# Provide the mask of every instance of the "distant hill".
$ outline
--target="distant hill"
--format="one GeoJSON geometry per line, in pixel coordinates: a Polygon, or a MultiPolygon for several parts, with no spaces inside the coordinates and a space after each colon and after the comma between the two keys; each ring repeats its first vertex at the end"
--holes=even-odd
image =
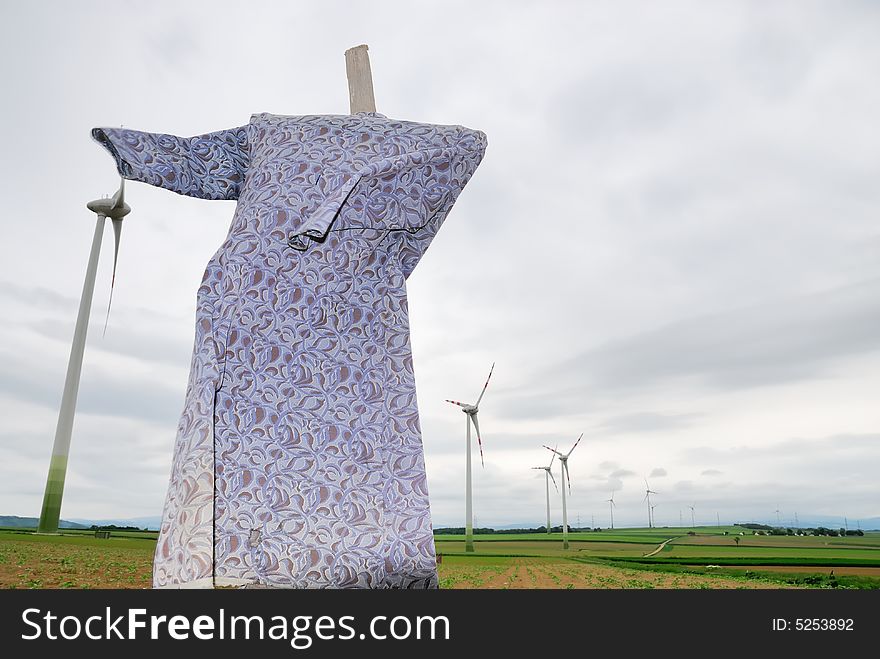
{"type": "MultiPolygon", "coordinates": [[[[158,530],[161,523],[161,517],[157,516],[150,517],[105,519],[100,520],[76,518],[71,520],[60,520],[59,528],[76,529],[87,529],[93,526],[104,526],[133,527],[150,530],[158,530]]],[[[39,518],[14,516],[0,516],[0,527],[13,528],[37,528],[39,518]]]]}
{"type": "MultiPolygon", "coordinates": [[[[13,528],[37,528],[39,522],[39,518],[31,517],[7,516],[0,516],[0,527],[13,528]]],[[[65,520],[61,520],[59,524],[59,528],[80,529],[85,529],[90,527],[83,524],[65,520]]]]}
{"type": "Polygon", "coordinates": [[[74,522],[90,527],[93,525],[100,526],[107,526],[112,525],[120,527],[136,527],[141,529],[154,530],[159,530],[161,522],[161,516],[152,516],[148,517],[128,518],[101,519],[101,520],[75,518],[74,522]]]}

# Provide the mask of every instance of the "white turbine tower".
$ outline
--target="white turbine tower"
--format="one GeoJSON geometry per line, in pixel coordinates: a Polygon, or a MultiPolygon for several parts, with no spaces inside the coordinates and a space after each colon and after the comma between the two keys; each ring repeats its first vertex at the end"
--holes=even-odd
{"type": "Polygon", "coordinates": [[[446,402],[459,406],[466,415],[466,435],[467,439],[466,450],[466,509],[465,552],[474,552],[473,535],[472,491],[471,444],[471,422],[476,432],[481,458],[481,463],[484,467],[481,438],[477,415],[479,410],[479,405],[485,392],[494,370],[494,363],[493,363],[485,384],[477,400],[473,405],[447,399],[446,402]]]}
{"type": "Polygon", "coordinates": [[[576,441],[574,445],[568,453],[564,454],[555,449],[546,446],[543,446],[558,456],[561,464],[561,478],[563,482],[562,495],[562,511],[563,543],[563,549],[569,549],[566,498],[566,482],[570,491],[571,487],[568,466],[567,462],[569,457],[583,437],[583,432],[576,441]]]}
{"type": "Polygon", "coordinates": [[[650,488],[647,479],[645,479],[646,487],[645,496],[644,500],[647,504],[649,528],[653,528],[653,518],[650,494],[657,494],[657,492],[650,490],[650,488]]]}
{"type": "Polygon", "coordinates": [[[546,507],[547,521],[546,530],[549,535],[551,532],[550,501],[549,483],[551,479],[557,491],[559,489],[552,474],[551,468],[556,455],[551,456],[551,461],[549,465],[545,467],[532,467],[532,469],[543,470],[545,471],[546,501],[546,507]]]}
{"type": "Polygon", "coordinates": [[[614,525],[613,510],[615,506],[614,498],[614,491],[612,490],[610,498],[605,501],[609,502],[610,509],[611,529],[614,530],[614,525]]]}
{"type": "Polygon", "coordinates": [[[693,505],[689,505],[688,507],[690,508],[692,516],[692,528],[695,528],[695,504],[693,505]]]}

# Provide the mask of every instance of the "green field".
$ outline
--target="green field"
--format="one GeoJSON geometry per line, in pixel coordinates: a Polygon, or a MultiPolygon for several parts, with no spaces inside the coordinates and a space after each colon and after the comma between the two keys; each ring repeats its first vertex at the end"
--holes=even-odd
{"type": "MultiPolygon", "coordinates": [[[[689,529],[625,529],[570,534],[570,548],[563,551],[561,534],[532,533],[475,535],[476,553],[465,554],[463,535],[436,535],[440,582],[442,588],[772,588],[799,587],[880,588],[880,532],[867,533],[862,537],[739,536],[740,527],[701,527],[688,536],[689,529]]],[[[0,530],[0,588],[149,588],[156,532],[114,531],[109,539],[98,539],[88,530],[65,530],[62,535],[42,536],[23,529],[0,530]]]]}
{"type": "Polygon", "coordinates": [[[156,534],[123,532],[108,539],[97,539],[91,531],[64,531],[63,535],[38,535],[20,529],[12,530],[0,530],[0,588],[53,588],[76,589],[101,588],[149,588],[156,534]]]}
{"type": "MultiPolygon", "coordinates": [[[[739,527],[699,527],[695,529],[625,529],[569,534],[570,548],[563,551],[561,534],[492,534],[475,536],[476,554],[464,554],[464,535],[439,535],[435,537],[438,554],[455,565],[466,564],[479,565],[485,574],[487,564],[494,560],[499,568],[517,557],[527,560],[556,561],[562,574],[573,563],[589,566],[592,573],[603,572],[609,568],[630,570],[643,575],[678,575],[656,587],[759,587],[763,584],[827,587],[880,588],[880,532],[866,533],[863,537],[757,536],[739,527]],[[739,585],[731,586],[728,579],[744,580],[739,585]],[[706,586],[701,579],[716,578],[706,586]]],[[[588,587],[639,587],[626,584],[640,583],[639,579],[619,579],[613,574],[605,574],[605,582],[590,582],[587,576],[588,587]]],[[[540,587],[551,587],[547,579],[542,579],[540,587]]]]}

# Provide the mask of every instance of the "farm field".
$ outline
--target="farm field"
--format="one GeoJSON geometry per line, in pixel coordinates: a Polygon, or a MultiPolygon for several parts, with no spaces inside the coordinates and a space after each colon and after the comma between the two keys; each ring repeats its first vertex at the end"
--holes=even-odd
{"type": "MultiPolygon", "coordinates": [[[[687,536],[688,529],[626,529],[570,534],[570,550],[563,550],[561,534],[505,534],[475,535],[476,553],[464,553],[464,536],[438,535],[434,541],[440,561],[438,567],[441,588],[748,588],[843,587],[880,589],[880,533],[868,533],[862,537],[739,536],[736,527],[704,527],[687,536]]],[[[110,539],[96,539],[92,531],[65,531],[61,536],[43,536],[19,529],[0,531],[0,588],[149,588],[156,533],[113,531],[110,539]]]]}
{"type": "Polygon", "coordinates": [[[464,554],[464,536],[440,535],[436,537],[437,552],[444,555],[440,568],[441,584],[450,587],[496,587],[517,588],[528,582],[524,566],[536,560],[542,568],[530,567],[532,574],[546,573],[552,563],[557,576],[572,572],[571,563],[582,563],[567,584],[535,575],[533,581],[543,587],[625,588],[631,587],[678,588],[777,588],[786,586],[880,588],[880,533],[867,533],[864,537],[755,536],[739,527],[697,527],[690,536],[687,528],[627,529],[569,534],[570,550],[563,551],[561,534],[492,534],[475,536],[475,554],[464,554]],[[483,579],[492,563],[497,577],[483,579]],[[519,571],[507,561],[523,562],[519,571]],[[483,585],[467,585],[482,581],[483,585]]]}
{"type": "Polygon", "coordinates": [[[60,588],[64,589],[103,588],[148,588],[150,583],[155,537],[113,537],[101,540],[94,538],[93,534],[77,533],[59,536],[43,536],[19,532],[0,531],[0,588],[60,588]]]}
{"type": "Polygon", "coordinates": [[[447,556],[439,566],[440,588],[477,589],[481,588],[500,589],[664,589],[768,589],[798,587],[783,582],[769,579],[758,580],[742,575],[728,575],[722,576],[687,573],[660,572],[590,563],[582,563],[556,558],[481,557],[476,560],[471,557],[447,556]]]}

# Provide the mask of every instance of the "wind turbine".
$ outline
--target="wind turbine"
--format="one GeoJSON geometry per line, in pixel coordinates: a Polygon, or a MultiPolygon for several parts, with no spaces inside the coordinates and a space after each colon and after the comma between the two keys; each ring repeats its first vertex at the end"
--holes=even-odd
{"type": "Polygon", "coordinates": [[[563,483],[562,493],[563,541],[563,549],[569,549],[566,500],[566,482],[568,485],[569,492],[571,488],[569,472],[567,462],[569,457],[583,437],[583,432],[576,441],[574,445],[568,453],[564,454],[555,449],[546,446],[543,446],[558,456],[561,464],[560,470],[563,483]]]}
{"type": "Polygon", "coordinates": [[[556,456],[555,453],[551,457],[551,461],[549,465],[545,467],[532,467],[532,469],[545,470],[546,501],[547,525],[546,524],[547,534],[551,533],[550,502],[549,482],[552,480],[555,488],[558,492],[558,487],[552,474],[551,467],[556,456]]]}
{"type": "Polygon", "coordinates": [[[113,273],[110,298],[111,302],[123,218],[130,213],[131,208],[124,200],[124,178],[113,198],[103,198],[89,202],[86,207],[95,213],[97,217],[71,348],[47,480],[38,527],[38,533],[57,533],[66,474],[68,458],[87,332],[105,221],[109,217],[114,228],[115,242],[113,273]]]}
{"type": "Polygon", "coordinates": [[[612,490],[611,497],[607,501],[610,505],[611,527],[612,531],[614,529],[614,525],[613,510],[616,505],[613,498],[615,492],[612,490]]]}
{"type": "Polygon", "coordinates": [[[656,504],[652,504],[651,507],[651,517],[653,521],[653,522],[656,526],[656,521],[654,515],[654,509],[656,508],[656,504]]]}
{"type": "Polygon", "coordinates": [[[476,403],[472,405],[446,399],[446,402],[459,406],[466,415],[466,430],[467,444],[466,449],[467,453],[466,462],[466,509],[465,552],[474,552],[473,533],[472,494],[471,443],[471,425],[472,423],[477,435],[481,458],[481,463],[484,467],[481,438],[477,416],[479,409],[479,405],[485,392],[494,370],[494,361],[489,374],[476,403]]]}
{"type": "Polygon", "coordinates": [[[689,505],[688,507],[690,508],[692,516],[692,528],[695,528],[695,504],[693,505],[689,505]]]}
{"type": "Polygon", "coordinates": [[[781,526],[780,515],[780,511],[777,506],[777,508],[775,511],[775,512],[777,519],[777,527],[781,526]]]}
{"type": "Polygon", "coordinates": [[[645,479],[646,487],[646,492],[645,496],[644,501],[647,501],[648,510],[648,514],[649,528],[653,528],[652,515],[652,510],[650,496],[652,494],[657,494],[657,492],[650,490],[650,488],[647,479],[645,479]]]}

